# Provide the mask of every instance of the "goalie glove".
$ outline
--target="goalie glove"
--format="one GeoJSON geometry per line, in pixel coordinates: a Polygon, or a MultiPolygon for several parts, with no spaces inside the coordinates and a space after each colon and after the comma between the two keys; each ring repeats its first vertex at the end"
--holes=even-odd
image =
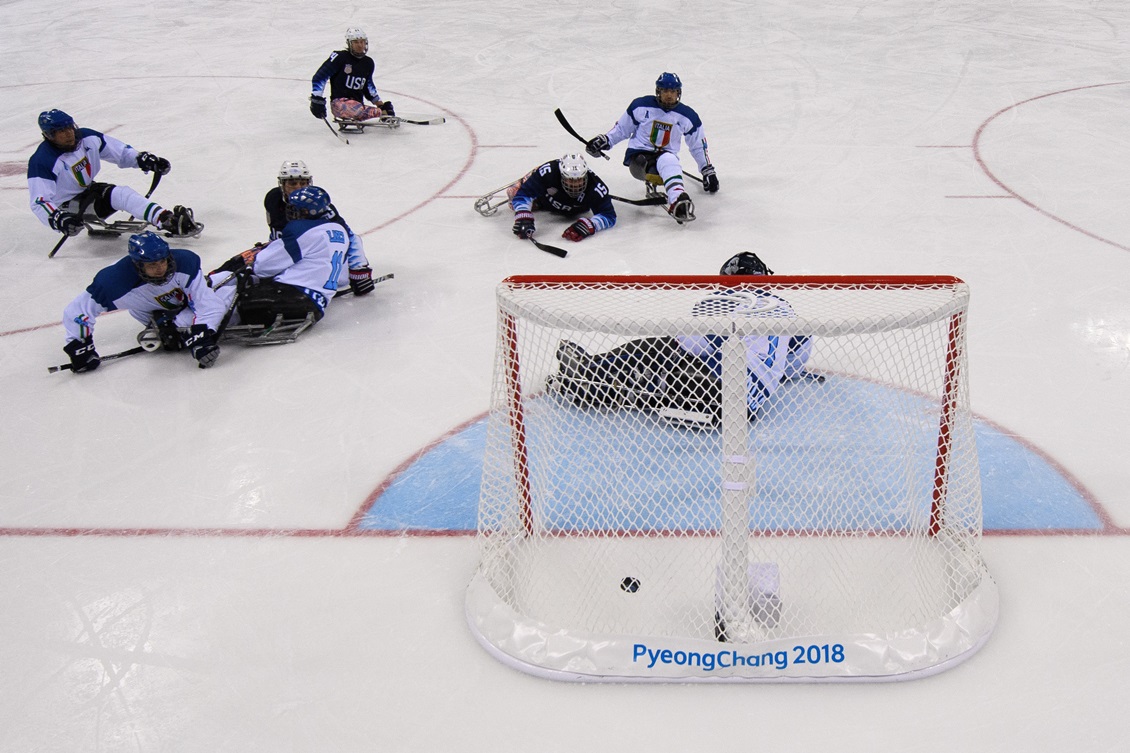
{"type": "Polygon", "coordinates": [[[519,211],[515,213],[515,221],[512,229],[515,235],[520,239],[527,239],[532,238],[535,232],[535,225],[532,211],[519,211]]]}
{"type": "Polygon", "coordinates": [[[611,148],[610,142],[608,138],[605,134],[601,134],[589,140],[586,144],[586,152],[593,157],[599,157],[603,156],[603,152],[611,148]]]}
{"type": "Polygon", "coordinates": [[[571,241],[578,242],[594,234],[596,230],[592,222],[587,218],[581,218],[568,227],[563,233],[562,237],[571,241]]]}
{"type": "Polygon", "coordinates": [[[704,190],[708,193],[716,193],[719,189],[719,182],[716,175],[716,171],[712,164],[707,163],[701,170],[702,174],[704,190]]]}
{"type": "Polygon", "coordinates": [[[171,169],[171,164],[167,159],[160,157],[148,152],[143,151],[138,154],[137,161],[138,168],[146,173],[153,171],[162,176],[168,174],[171,169]]]}
{"type": "Polygon", "coordinates": [[[49,224],[51,228],[68,236],[74,236],[80,233],[84,226],[84,224],[80,216],[74,213],[66,211],[62,209],[57,209],[50,215],[49,224]]]}
{"type": "Polygon", "coordinates": [[[321,119],[327,119],[326,97],[313,94],[310,97],[310,110],[314,117],[321,119]]]}
{"type": "Polygon", "coordinates": [[[375,287],[372,277],[371,268],[367,266],[363,267],[353,268],[349,270],[349,281],[350,287],[355,296],[362,296],[372,292],[375,287]]]}

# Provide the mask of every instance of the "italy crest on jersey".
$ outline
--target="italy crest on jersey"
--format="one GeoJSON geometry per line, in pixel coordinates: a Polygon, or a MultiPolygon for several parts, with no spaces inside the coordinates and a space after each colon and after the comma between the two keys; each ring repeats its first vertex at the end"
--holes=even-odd
{"type": "Polygon", "coordinates": [[[656,147],[661,149],[667,147],[671,141],[671,132],[673,128],[672,124],[657,121],[653,121],[651,127],[650,140],[656,147]]]}
{"type": "Polygon", "coordinates": [[[92,182],[92,168],[89,159],[85,155],[71,167],[71,172],[77,184],[82,188],[86,188],[90,186],[92,182]]]}
{"type": "Polygon", "coordinates": [[[184,308],[187,302],[187,296],[180,287],[176,288],[156,296],[156,302],[164,309],[170,311],[179,311],[184,308]]]}

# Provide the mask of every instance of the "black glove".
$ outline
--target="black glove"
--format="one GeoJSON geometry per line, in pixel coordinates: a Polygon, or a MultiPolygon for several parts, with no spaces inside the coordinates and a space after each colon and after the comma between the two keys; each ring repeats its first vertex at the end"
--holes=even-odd
{"type": "Polygon", "coordinates": [[[349,278],[350,286],[355,296],[363,296],[373,291],[375,284],[372,279],[371,267],[365,266],[366,267],[351,268],[349,271],[349,278]]]}
{"type": "Polygon", "coordinates": [[[578,242],[589,236],[593,235],[596,231],[592,222],[587,218],[581,218],[568,227],[563,233],[562,237],[571,241],[578,242]]]}
{"type": "Polygon", "coordinates": [[[593,157],[599,157],[603,156],[603,152],[610,149],[611,145],[608,138],[605,134],[601,134],[589,140],[586,144],[586,152],[593,157]]]}
{"type": "Polygon", "coordinates": [[[56,209],[51,215],[49,219],[49,224],[51,228],[68,236],[74,236],[78,234],[82,231],[84,224],[80,216],[74,213],[66,211],[62,209],[56,209]]]}
{"type": "Polygon", "coordinates": [[[92,338],[89,336],[83,339],[69,341],[64,347],[64,351],[70,358],[72,371],[76,373],[82,373],[95,370],[100,364],[101,360],[94,346],[92,338]]]}
{"type": "Polygon", "coordinates": [[[310,97],[310,111],[317,119],[325,119],[327,116],[326,99],[322,96],[312,94],[310,97]]]}
{"type": "Polygon", "coordinates": [[[379,106],[382,112],[386,116],[395,116],[395,110],[392,101],[383,101],[379,106]]]}
{"type": "Polygon", "coordinates": [[[515,221],[512,229],[515,235],[520,239],[527,239],[532,238],[535,232],[535,226],[533,213],[529,211],[519,211],[515,213],[515,221]]]}
{"type": "Polygon", "coordinates": [[[196,324],[190,328],[183,341],[183,346],[189,349],[191,354],[197,361],[200,368],[207,368],[213,365],[220,355],[220,349],[216,342],[216,333],[204,324],[196,324]]]}
{"type": "Polygon", "coordinates": [[[165,175],[171,170],[171,164],[167,159],[159,157],[151,153],[143,151],[138,154],[137,160],[138,168],[147,173],[153,171],[161,175],[165,175]]]}
{"type": "Polygon", "coordinates": [[[184,346],[185,335],[182,334],[175,323],[176,313],[169,312],[154,317],[154,324],[157,330],[163,349],[167,351],[180,351],[184,346]]]}
{"type": "MultiPolygon", "coordinates": [[[[247,252],[241,252],[226,261],[209,274],[214,274],[218,272],[226,272],[237,273],[249,266],[247,252]]],[[[249,252],[256,249],[262,244],[256,244],[255,249],[249,249],[249,252]]],[[[253,254],[250,259],[254,260],[253,254]]]]}
{"type": "Polygon", "coordinates": [[[703,188],[708,193],[716,193],[719,189],[719,183],[715,168],[709,163],[702,168],[703,188]]]}

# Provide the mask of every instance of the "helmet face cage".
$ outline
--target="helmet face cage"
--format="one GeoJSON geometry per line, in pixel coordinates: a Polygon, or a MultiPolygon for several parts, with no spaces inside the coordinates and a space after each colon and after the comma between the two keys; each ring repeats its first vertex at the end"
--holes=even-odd
{"type": "Polygon", "coordinates": [[[330,197],[324,189],[313,185],[293,191],[287,198],[286,215],[288,219],[297,219],[305,217],[317,217],[327,212],[330,206],[330,197]]]}
{"type": "Polygon", "coordinates": [[[562,187],[568,195],[575,199],[579,198],[584,192],[587,186],[588,166],[581,154],[565,154],[558,161],[562,187]]]}
{"type": "Polygon", "coordinates": [[[753,252],[741,252],[728,259],[721,267],[719,274],[725,276],[729,275],[752,276],[772,275],[773,271],[753,252]]]}
{"type": "Polygon", "coordinates": [[[284,202],[288,200],[289,194],[301,188],[307,187],[312,184],[312,175],[304,161],[296,160],[283,162],[277,176],[279,186],[282,190],[284,202]],[[287,182],[301,182],[299,186],[287,186],[287,182]]]}
{"type": "Polygon", "coordinates": [[[70,115],[61,110],[55,109],[43,112],[39,115],[38,122],[39,127],[44,137],[55,144],[55,135],[60,131],[72,130],[75,131],[75,139],[77,143],[77,128],[74,120],[70,115]]]}
{"type": "Polygon", "coordinates": [[[356,57],[361,57],[367,54],[369,48],[367,35],[365,31],[359,27],[350,27],[346,32],[345,38],[347,50],[356,57]],[[359,40],[364,41],[364,48],[360,53],[354,52],[352,42],[359,40]]]}
{"type": "Polygon", "coordinates": [[[681,101],[682,85],[680,78],[676,73],[664,72],[657,78],[655,86],[655,97],[660,100],[661,105],[668,108],[673,107],[681,101]],[[674,103],[667,105],[663,103],[660,94],[664,90],[674,91],[676,95],[674,103]]]}
{"type": "Polygon", "coordinates": [[[175,260],[170,247],[160,236],[150,230],[142,233],[131,236],[128,243],[128,254],[134,264],[140,278],[148,283],[161,284],[168,282],[176,272],[175,260]],[[147,274],[144,267],[148,263],[167,261],[163,274],[155,277],[147,274]]]}

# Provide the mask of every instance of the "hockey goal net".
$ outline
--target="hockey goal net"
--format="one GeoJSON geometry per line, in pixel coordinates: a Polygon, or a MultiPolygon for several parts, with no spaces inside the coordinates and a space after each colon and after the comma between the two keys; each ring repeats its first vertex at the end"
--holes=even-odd
{"type": "Polygon", "coordinates": [[[498,286],[498,341],[479,508],[480,564],[465,598],[468,620],[478,640],[496,657],[522,670],[560,680],[902,680],[942,670],[974,653],[991,634],[997,615],[997,590],[982,561],[980,479],[966,377],[967,285],[953,277],[711,277],[511,277],[498,286]]]}

